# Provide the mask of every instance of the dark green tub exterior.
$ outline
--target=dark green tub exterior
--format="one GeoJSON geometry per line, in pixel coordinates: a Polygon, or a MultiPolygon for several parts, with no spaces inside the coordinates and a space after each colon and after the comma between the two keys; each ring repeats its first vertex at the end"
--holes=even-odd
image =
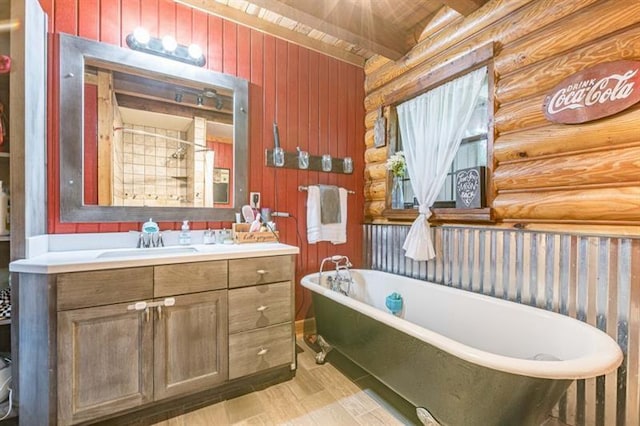
{"type": "Polygon", "coordinates": [[[316,293],[312,292],[318,334],[322,335],[332,346],[415,406],[426,408],[441,425],[460,426],[538,426],[547,418],[551,410],[573,380],[556,380],[536,378],[501,372],[465,361],[422,341],[316,293]]]}

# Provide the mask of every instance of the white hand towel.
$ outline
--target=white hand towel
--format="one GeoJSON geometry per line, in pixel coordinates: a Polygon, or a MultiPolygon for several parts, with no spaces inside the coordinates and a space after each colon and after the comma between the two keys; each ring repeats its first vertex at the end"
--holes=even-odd
{"type": "Polygon", "coordinates": [[[318,186],[308,186],[307,209],[307,238],[309,244],[314,244],[320,241],[330,241],[334,244],[341,244],[346,243],[347,239],[346,231],[347,215],[347,190],[343,188],[339,188],[341,220],[340,223],[323,225],[321,222],[320,197],[320,190],[318,186]]]}

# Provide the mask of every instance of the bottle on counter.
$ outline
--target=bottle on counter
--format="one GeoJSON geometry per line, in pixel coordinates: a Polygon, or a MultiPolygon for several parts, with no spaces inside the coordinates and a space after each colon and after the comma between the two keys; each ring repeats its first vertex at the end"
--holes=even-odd
{"type": "Polygon", "coordinates": [[[178,240],[180,245],[187,245],[191,244],[191,235],[188,223],[188,220],[184,220],[181,229],[178,240]]]}
{"type": "Polygon", "coordinates": [[[5,192],[2,181],[0,181],[0,236],[9,235],[9,197],[7,193],[5,192]]]}

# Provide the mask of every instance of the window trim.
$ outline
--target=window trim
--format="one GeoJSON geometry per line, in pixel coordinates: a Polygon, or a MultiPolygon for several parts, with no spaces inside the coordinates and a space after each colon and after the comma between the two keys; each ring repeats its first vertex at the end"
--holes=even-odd
{"type": "MultiPolygon", "coordinates": [[[[431,208],[432,215],[429,220],[430,223],[459,222],[470,222],[495,223],[495,218],[493,208],[493,201],[496,195],[493,183],[493,171],[495,167],[493,148],[495,136],[494,118],[495,110],[495,100],[494,43],[488,43],[469,53],[443,65],[439,68],[418,78],[414,84],[392,92],[384,98],[388,103],[383,108],[387,124],[388,156],[396,152],[398,134],[396,106],[401,103],[418,96],[432,89],[482,67],[487,67],[488,77],[488,100],[487,159],[485,189],[486,207],[477,209],[451,208],[431,208]]],[[[386,185],[385,208],[382,213],[383,217],[389,220],[400,221],[413,221],[418,215],[417,209],[391,209],[391,191],[393,178],[387,170],[386,185]]]]}

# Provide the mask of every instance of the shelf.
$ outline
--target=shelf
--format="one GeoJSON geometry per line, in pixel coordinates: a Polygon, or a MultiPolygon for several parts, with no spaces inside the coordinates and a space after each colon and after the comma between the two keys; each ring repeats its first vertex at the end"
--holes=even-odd
{"type": "Polygon", "coordinates": [[[0,326],[5,325],[10,325],[11,323],[11,319],[9,318],[5,319],[0,319],[0,326]]]}
{"type": "Polygon", "coordinates": [[[10,153],[6,152],[0,152],[0,158],[10,158],[10,153]]]}
{"type": "Polygon", "coordinates": [[[10,235],[5,235],[7,236],[0,236],[0,242],[9,242],[10,240],[10,235]]]}
{"type": "Polygon", "coordinates": [[[322,156],[314,155],[309,155],[309,163],[306,169],[298,167],[298,152],[284,152],[284,165],[280,167],[274,166],[273,155],[273,150],[268,148],[265,152],[265,164],[267,167],[282,168],[301,170],[315,171],[327,173],[352,174],[353,172],[353,163],[351,163],[351,168],[346,171],[344,169],[344,158],[338,157],[333,157],[331,163],[332,167],[330,171],[324,171],[322,168],[322,156]]]}
{"type": "MultiPolygon", "coordinates": [[[[487,208],[469,209],[443,208],[431,208],[432,215],[429,219],[429,223],[452,222],[495,223],[494,212],[492,208],[486,207],[487,208]]],[[[412,221],[416,219],[418,215],[418,209],[386,209],[383,213],[384,217],[390,220],[399,221],[412,221]]]]}

